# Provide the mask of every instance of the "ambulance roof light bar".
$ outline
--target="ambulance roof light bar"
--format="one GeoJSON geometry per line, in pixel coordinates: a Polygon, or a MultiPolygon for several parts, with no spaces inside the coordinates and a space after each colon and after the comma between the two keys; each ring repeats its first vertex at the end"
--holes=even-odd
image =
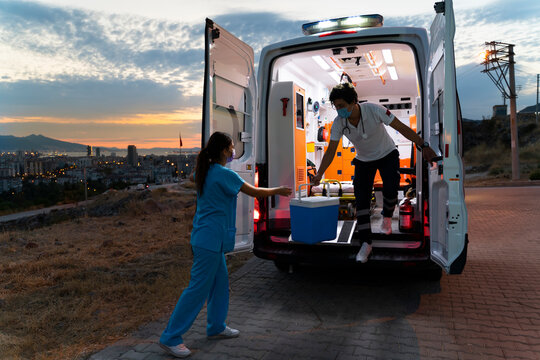
{"type": "Polygon", "coordinates": [[[369,15],[364,15],[349,17],[338,18],[307,23],[302,25],[302,32],[306,35],[311,35],[335,31],[341,31],[351,29],[374,27],[381,27],[383,24],[383,17],[378,14],[371,14],[369,15]]]}

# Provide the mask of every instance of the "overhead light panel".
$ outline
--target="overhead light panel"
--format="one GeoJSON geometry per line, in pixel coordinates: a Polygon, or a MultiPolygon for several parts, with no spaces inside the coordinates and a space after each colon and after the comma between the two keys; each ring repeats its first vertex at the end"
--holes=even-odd
{"type": "Polygon", "coordinates": [[[390,49],[383,49],[382,51],[383,57],[385,61],[387,64],[391,64],[393,63],[393,59],[392,54],[390,49]]]}
{"type": "Polygon", "coordinates": [[[395,66],[387,66],[387,69],[389,73],[392,80],[398,80],[398,77],[395,66]]]}
{"type": "Polygon", "coordinates": [[[332,78],[333,79],[339,84],[341,81],[340,75],[339,75],[335,72],[333,71],[328,73],[332,78]]]}
{"type": "Polygon", "coordinates": [[[317,55],[316,56],[312,56],[312,58],[322,69],[326,71],[330,69],[331,68],[326,61],[323,60],[321,56],[317,55]]]}

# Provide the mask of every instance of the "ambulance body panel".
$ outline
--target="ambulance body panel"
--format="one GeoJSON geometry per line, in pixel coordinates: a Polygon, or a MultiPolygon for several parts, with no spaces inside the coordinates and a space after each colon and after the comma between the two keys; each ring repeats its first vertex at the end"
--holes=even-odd
{"type": "MultiPolygon", "coordinates": [[[[448,273],[461,273],[465,264],[467,244],[467,214],[464,201],[461,138],[461,118],[456,90],[453,39],[455,28],[451,0],[440,5],[429,35],[426,29],[409,27],[368,27],[318,33],[270,45],[262,50],[256,79],[254,75],[254,56],[250,47],[208,19],[206,29],[206,60],[202,142],[203,146],[212,132],[218,130],[229,132],[235,144],[237,156],[229,166],[252,184],[267,187],[286,185],[295,190],[292,196],[321,196],[316,189],[305,186],[299,191],[300,184],[308,183],[310,163],[318,168],[329,140],[329,129],[337,114],[328,99],[330,90],[339,82],[352,82],[358,93],[360,102],[368,101],[386,107],[401,121],[419,133],[440,156],[436,164],[428,164],[413,144],[391,128],[386,127],[400,154],[401,178],[399,199],[409,196],[414,209],[412,231],[399,229],[399,207],[393,216],[393,233],[387,236],[379,233],[381,198],[379,177],[375,180],[372,220],[373,253],[366,265],[383,264],[390,265],[417,264],[433,270],[435,263],[448,273]]],[[[318,264],[327,263],[355,265],[355,255],[361,244],[351,236],[354,229],[354,196],[347,192],[354,177],[354,167],[351,162],[355,155],[354,147],[344,135],[332,164],[324,177],[335,182],[329,185],[340,187],[340,218],[337,238],[314,244],[302,244],[291,238],[291,223],[288,198],[276,197],[254,200],[240,193],[237,214],[237,252],[252,248],[256,256],[275,261],[278,267],[304,263],[318,264]]],[[[342,24],[351,23],[351,19],[334,19],[321,24],[342,24]]],[[[371,15],[369,21],[376,24],[378,17],[371,15]]]]}

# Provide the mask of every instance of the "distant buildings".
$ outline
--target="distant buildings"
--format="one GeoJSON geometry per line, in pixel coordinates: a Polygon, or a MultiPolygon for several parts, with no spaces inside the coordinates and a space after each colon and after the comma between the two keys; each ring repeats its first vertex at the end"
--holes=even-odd
{"type": "Polygon", "coordinates": [[[87,147],[87,155],[89,158],[92,154],[92,148],[89,144],[87,147]]]}
{"type": "Polygon", "coordinates": [[[100,151],[100,147],[98,147],[94,148],[94,150],[95,156],[99,158],[101,155],[100,151]]]}
{"type": "Polygon", "coordinates": [[[127,163],[132,166],[138,166],[138,156],[135,145],[128,145],[128,149],[127,147],[128,152],[127,159],[127,163]]]}
{"type": "Polygon", "coordinates": [[[192,172],[196,162],[197,154],[169,155],[162,156],[156,155],[138,156],[135,146],[129,146],[128,151],[128,162],[122,157],[107,156],[97,157],[57,155],[53,156],[43,156],[37,153],[20,152],[14,153],[0,153],[0,194],[7,191],[15,193],[22,191],[24,181],[36,185],[42,183],[56,183],[60,185],[83,183],[85,170],[87,181],[96,181],[112,187],[116,183],[138,184],[145,183],[167,184],[176,182],[180,179],[185,178],[192,172]]]}

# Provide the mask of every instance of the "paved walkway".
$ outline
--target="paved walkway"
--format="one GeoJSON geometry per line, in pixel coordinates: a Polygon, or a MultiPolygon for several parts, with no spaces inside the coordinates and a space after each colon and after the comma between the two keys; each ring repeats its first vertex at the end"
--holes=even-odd
{"type": "MultiPolygon", "coordinates": [[[[205,310],[200,314],[193,327],[185,336],[186,343],[193,352],[192,359],[340,359],[540,359],[540,206],[540,187],[510,187],[506,188],[470,188],[466,190],[469,215],[469,257],[464,273],[460,275],[443,276],[440,282],[427,282],[406,272],[382,274],[364,270],[354,271],[304,268],[292,274],[281,273],[269,262],[254,258],[231,276],[230,325],[241,330],[241,337],[232,340],[210,341],[205,338],[205,310]]],[[[143,327],[131,336],[91,356],[91,360],[133,359],[148,360],[172,359],[155,344],[166,323],[165,318],[143,327]]]]}

